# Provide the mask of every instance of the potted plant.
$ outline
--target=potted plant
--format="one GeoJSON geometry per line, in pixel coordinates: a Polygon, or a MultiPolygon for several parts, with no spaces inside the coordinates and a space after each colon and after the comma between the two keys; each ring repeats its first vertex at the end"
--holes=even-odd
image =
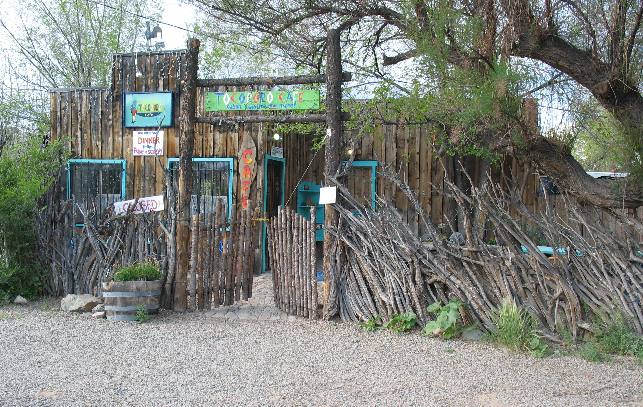
{"type": "Polygon", "coordinates": [[[137,315],[141,313],[143,309],[150,314],[158,313],[161,292],[162,274],[156,264],[149,262],[144,262],[121,267],[114,273],[112,281],[102,283],[103,295],[106,314],[108,320],[119,321],[133,321],[138,320],[137,315]]]}

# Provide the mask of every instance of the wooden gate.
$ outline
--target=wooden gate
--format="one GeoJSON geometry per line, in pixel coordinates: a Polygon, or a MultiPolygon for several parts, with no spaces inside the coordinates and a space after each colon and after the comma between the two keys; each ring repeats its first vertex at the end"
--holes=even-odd
{"type": "Polygon", "coordinates": [[[218,201],[214,212],[196,214],[192,216],[191,228],[190,257],[190,266],[187,285],[188,293],[188,310],[205,310],[214,307],[233,305],[237,301],[249,299],[252,295],[252,288],[254,272],[256,241],[254,230],[253,211],[249,209],[235,211],[234,217],[228,222],[226,208],[218,201]]]}
{"type": "MultiPolygon", "coordinates": [[[[314,319],[318,318],[318,301],[317,282],[315,264],[316,260],[315,251],[315,224],[296,213],[291,209],[280,205],[277,216],[270,219],[269,228],[269,250],[270,266],[273,276],[274,301],[277,307],[286,313],[314,319]]],[[[311,207],[311,219],[315,220],[315,208],[311,207]]]]}

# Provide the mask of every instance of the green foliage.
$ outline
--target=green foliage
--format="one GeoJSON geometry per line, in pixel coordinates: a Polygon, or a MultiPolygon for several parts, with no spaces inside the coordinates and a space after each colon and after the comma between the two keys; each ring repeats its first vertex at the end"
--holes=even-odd
{"type": "Polygon", "coordinates": [[[158,266],[153,263],[145,262],[122,267],[117,270],[113,277],[113,281],[119,281],[123,282],[130,281],[154,281],[162,278],[162,274],[159,269],[158,266]]]}
{"type": "Polygon", "coordinates": [[[460,308],[463,304],[457,300],[450,300],[447,304],[443,305],[438,302],[432,304],[426,309],[430,313],[436,315],[436,319],[428,322],[422,331],[424,335],[440,336],[445,339],[451,339],[460,335],[463,327],[461,323],[457,323],[460,319],[460,308]]]}
{"type": "MultiPolygon", "coordinates": [[[[109,86],[112,64],[112,53],[129,52],[141,49],[144,41],[145,20],[138,16],[145,15],[151,18],[159,17],[162,9],[159,5],[148,0],[114,0],[109,2],[107,7],[83,0],[25,0],[17,12],[20,23],[10,32],[16,59],[39,74],[40,82],[47,87],[82,87],[109,86]]],[[[25,72],[17,72],[17,77],[25,72]]]]}
{"type": "Polygon", "coordinates": [[[638,180],[643,179],[643,159],[640,155],[643,150],[642,141],[639,135],[632,135],[625,131],[622,126],[611,114],[594,102],[588,102],[579,106],[575,119],[577,124],[571,131],[574,137],[573,155],[583,166],[588,171],[607,171],[628,172],[634,175],[638,180]]]}
{"type": "Polygon", "coordinates": [[[0,157],[0,299],[7,299],[16,295],[32,298],[42,291],[42,266],[38,264],[35,251],[35,236],[32,223],[34,215],[38,210],[38,200],[50,186],[63,163],[62,142],[53,143],[43,149],[33,139],[25,144],[15,144],[4,151],[0,157]]]}
{"type": "Polygon", "coordinates": [[[380,316],[375,316],[371,318],[370,318],[366,321],[360,323],[360,326],[364,331],[369,332],[373,332],[380,329],[382,326],[382,321],[380,316]]]}
{"type": "Polygon", "coordinates": [[[514,351],[529,351],[534,357],[544,357],[548,351],[548,345],[544,343],[537,333],[537,323],[534,317],[525,310],[521,309],[512,299],[505,299],[494,318],[494,322],[496,325],[496,330],[490,333],[493,341],[514,351]]]}
{"type": "Polygon", "coordinates": [[[623,317],[618,317],[609,324],[603,327],[599,331],[594,338],[594,342],[598,350],[605,353],[619,355],[636,357],[641,358],[643,354],[643,337],[637,336],[627,324],[623,317]]]}
{"type": "Polygon", "coordinates": [[[136,312],[135,317],[136,321],[140,323],[144,323],[150,320],[150,316],[145,306],[143,305],[139,305],[136,312]]]}
{"type": "Polygon", "coordinates": [[[400,333],[408,332],[417,325],[417,316],[412,312],[406,312],[406,313],[394,315],[389,321],[384,324],[384,328],[400,333]]]}
{"type": "Polygon", "coordinates": [[[604,362],[610,360],[609,356],[600,351],[598,347],[595,343],[591,342],[587,342],[582,345],[579,349],[578,354],[584,359],[591,362],[604,362]]]}

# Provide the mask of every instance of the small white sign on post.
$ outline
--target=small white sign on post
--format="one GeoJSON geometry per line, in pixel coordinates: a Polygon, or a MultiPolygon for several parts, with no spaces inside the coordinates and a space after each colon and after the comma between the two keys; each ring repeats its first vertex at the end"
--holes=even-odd
{"type": "Polygon", "coordinates": [[[133,214],[138,214],[161,211],[164,210],[164,196],[162,195],[148,197],[140,198],[139,197],[137,202],[135,199],[117,202],[114,203],[114,212],[117,216],[124,215],[129,211],[131,206],[136,202],[136,206],[129,212],[133,214]]]}
{"type": "Polygon", "coordinates": [[[165,153],[163,147],[164,141],[164,131],[152,131],[133,131],[133,156],[161,156],[165,153]]]}
{"type": "Polygon", "coordinates": [[[327,204],[332,204],[336,202],[336,187],[321,187],[320,190],[319,203],[320,205],[327,204]]]}
{"type": "Polygon", "coordinates": [[[273,146],[271,149],[271,156],[279,158],[283,158],[283,148],[281,147],[273,146]]]}

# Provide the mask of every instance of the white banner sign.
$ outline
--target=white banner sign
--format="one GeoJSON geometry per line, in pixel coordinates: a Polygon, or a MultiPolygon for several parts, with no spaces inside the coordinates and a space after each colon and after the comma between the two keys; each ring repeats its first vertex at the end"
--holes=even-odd
{"type": "Polygon", "coordinates": [[[164,131],[133,131],[133,156],[162,156],[164,153],[163,147],[164,139],[164,131]]]}
{"type": "Polygon", "coordinates": [[[332,204],[336,202],[336,187],[321,187],[320,190],[319,205],[325,204],[332,204]]]}
{"type": "MultiPolygon", "coordinates": [[[[162,195],[140,198],[139,198],[136,206],[130,212],[134,214],[137,214],[160,211],[164,210],[164,196],[162,195]]],[[[137,201],[133,199],[133,200],[122,201],[114,203],[114,209],[115,215],[123,215],[127,213],[130,208],[137,201]]]]}

